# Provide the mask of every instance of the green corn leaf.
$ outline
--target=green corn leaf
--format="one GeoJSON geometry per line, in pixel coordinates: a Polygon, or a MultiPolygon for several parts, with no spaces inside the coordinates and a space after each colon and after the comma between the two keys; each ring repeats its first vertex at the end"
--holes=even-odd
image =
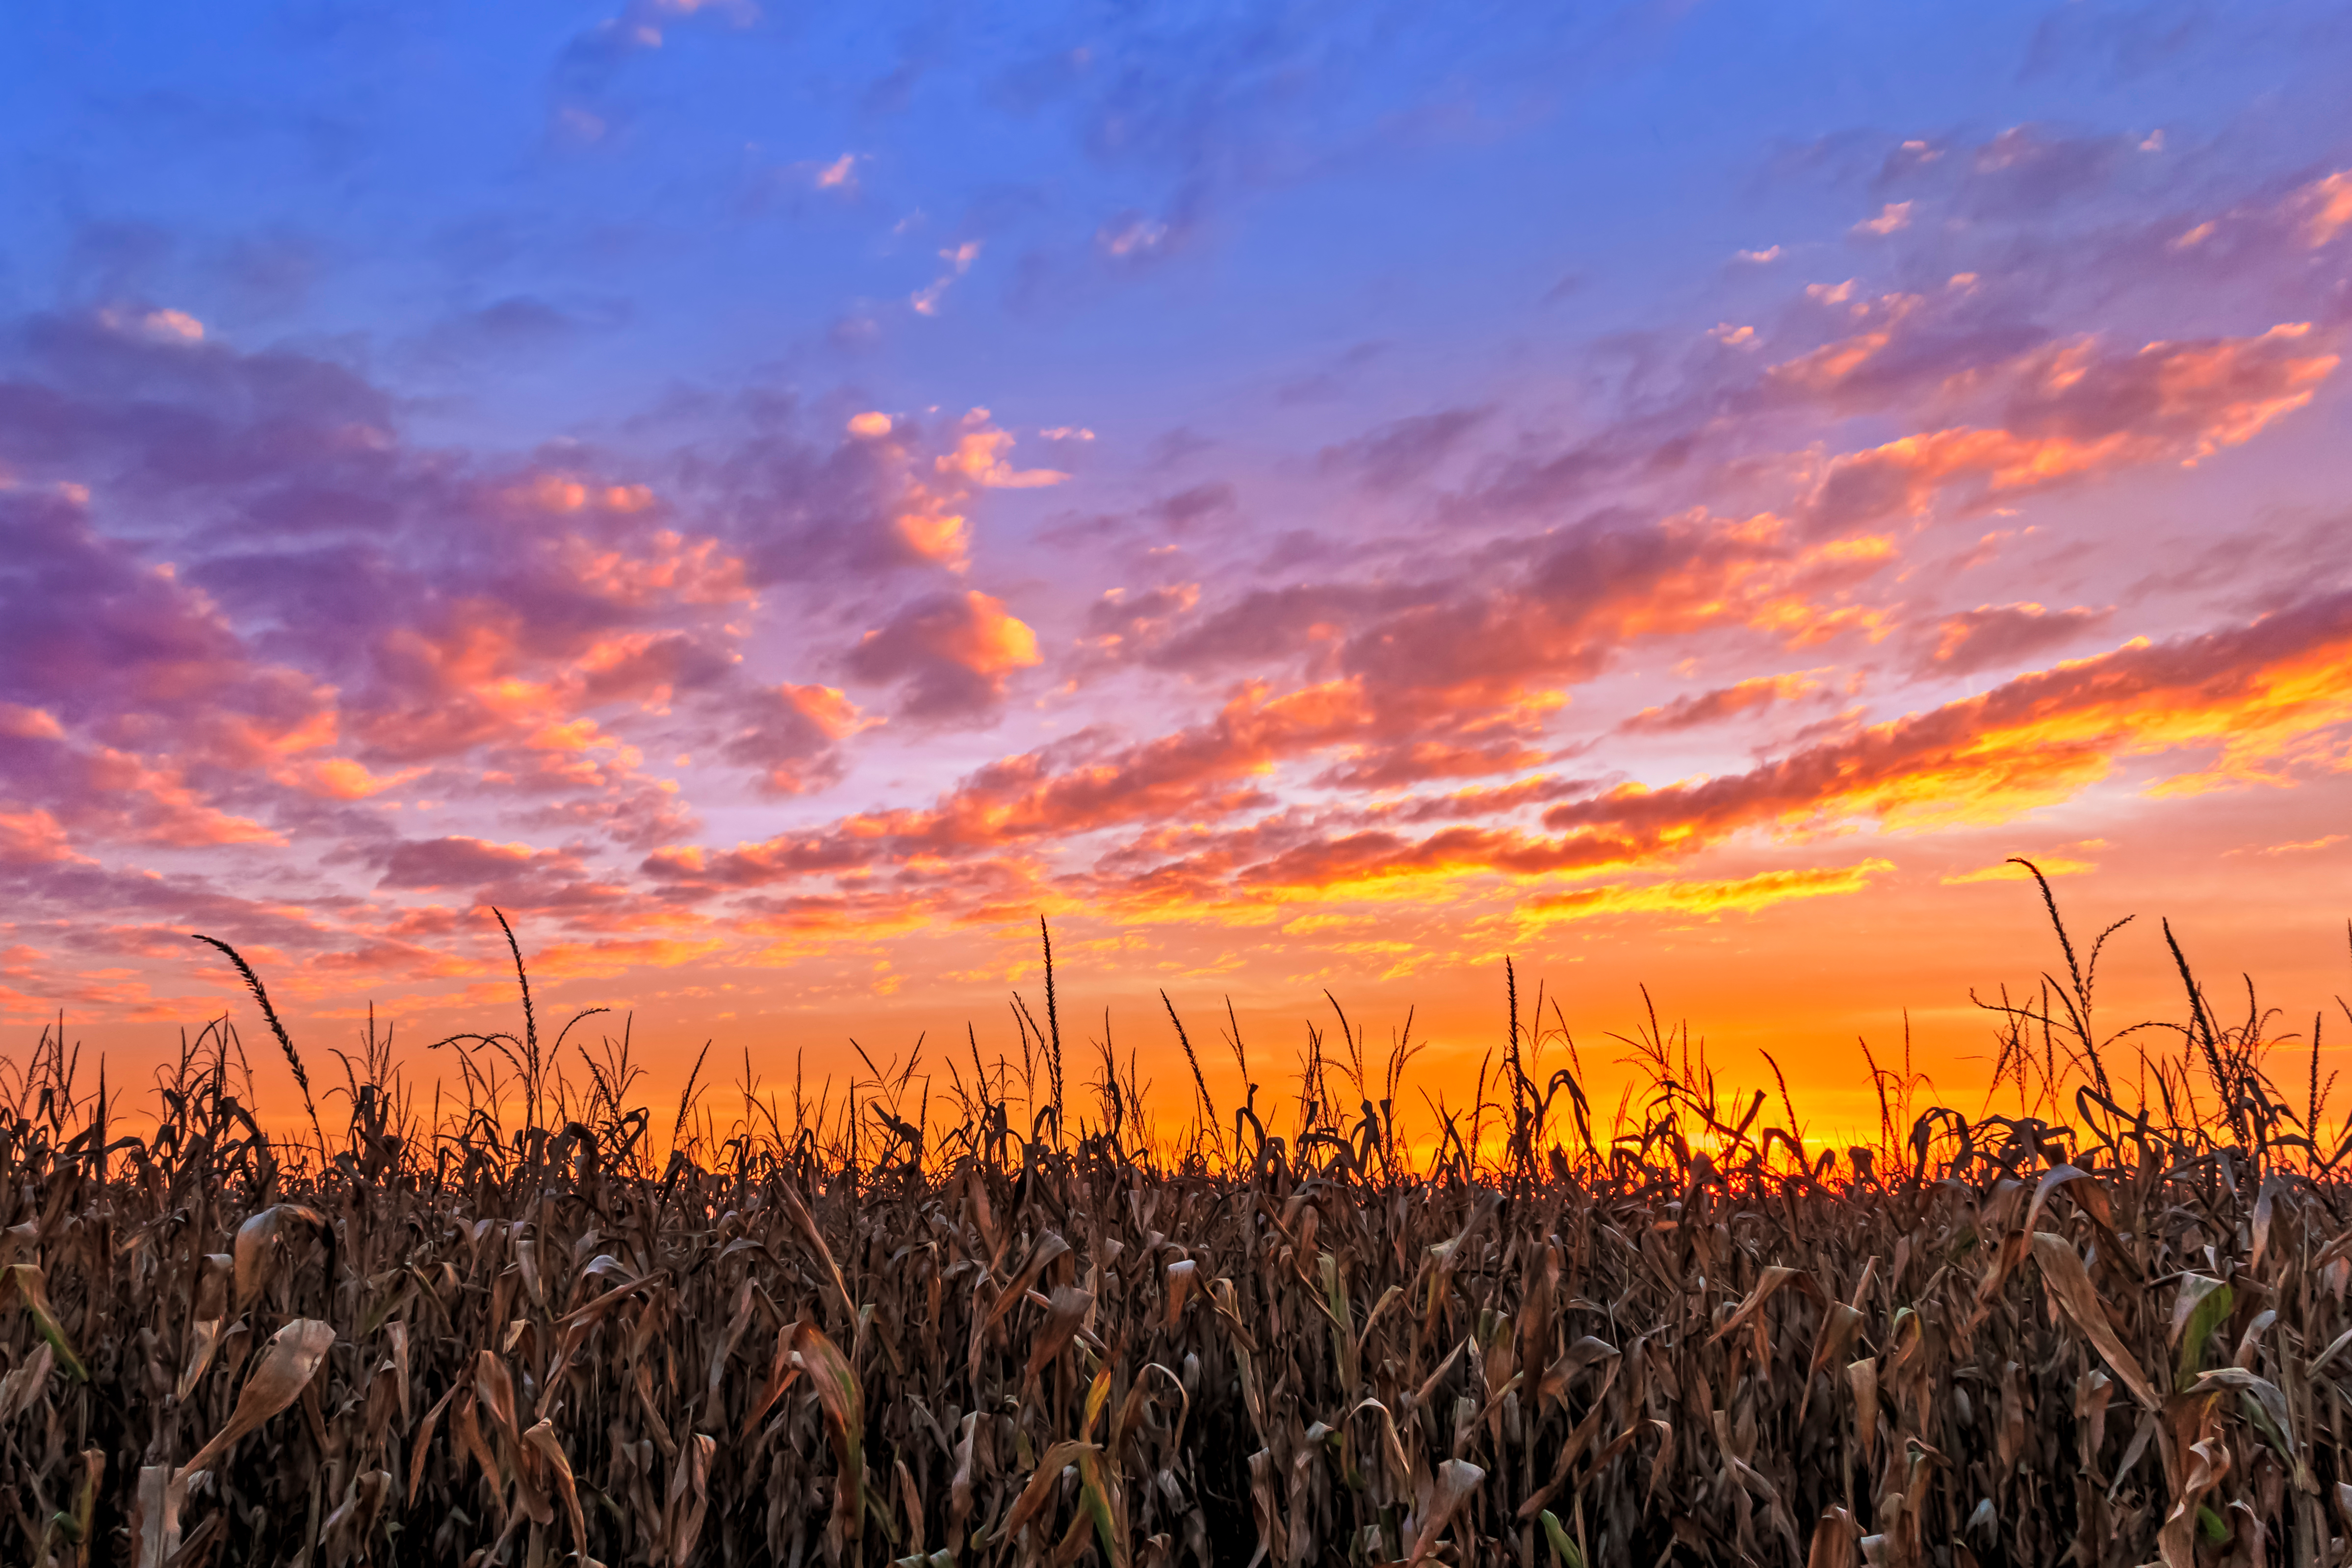
{"type": "Polygon", "coordinates": [[[89,1382],[87,1369],[73,1350],[47,1300],[44,1272],[37,1265],[22,1263],[10,1266],[0,1279],[5,1281],[5,1288],[0,1288],[0,1301],[13,1292],[31,1316],[38,1333],[49,1344],[58,1365],[78,1382],[89,1382]]]}
{"type": "Polygon", "coordinates": [[[2188,1317],[2179,1340],[2176,1377],[2176,1392],[2188,1392],[2202,1369],[2203,1351],[2208,1339],[2230,1317],[2235,1302],[2231,1287],[2221,1281],[2193,1274],[2183,1280],[2175,1310],[2176,1319],[2186,1307],[2188,1317]]]}
{"type": "Polygon", "coordinates": [[[1549,1509],[1540,1511],[1539,1519],[1556,1563],[1562,1568],[1585,1568],[1584,1557],[1556,1515],[1549,1509]]]}

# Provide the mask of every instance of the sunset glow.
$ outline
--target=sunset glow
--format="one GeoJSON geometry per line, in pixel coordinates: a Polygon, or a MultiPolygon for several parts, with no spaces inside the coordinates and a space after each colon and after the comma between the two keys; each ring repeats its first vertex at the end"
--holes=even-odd
{"type": "Polygon", "coordinates": [[[2159,915],[2231,1002],[2245,970],[2295,1028],[2352,984],[2352,33],[2323,5],[2221,13],[2062,4],[1921,14],[1758,6],[842,10],[631,0],[597,8],[33,8],[0,25],[0,1021],[21,1040],[54,1019],[140,1081],[189,1026],[251,1006],[197,931],[236,944],[304,1042],[348,1048],[372,1004],[413,1044],[509,1022],[514,974],[492,909],[514,923],[544,1013],[628,1012],[671,1093],[707,1040],[730,1076],[843,1073],[929,1040],[1015,1051],[1010,993],[1038,994],[1038,917],[1053,923],[1063,1027],[1115,1042],[1181,1105],[1162,989],[1209,1040],[1230,998],[1271,1092],[1332,996],[1383,1041],[1411,1016],[1433,1092],[1505,1040],[1504,959],[1600,1063],[1654,999],[1745,1082],[1770,1051],[1821,1124],[1863,1114],[1857,1035],[1889,1044],[1977,1105],[1991,1030],[1968,998],[2060,964],[2024,855],[2089,933],[2127,914],[2100,993],[2118,1019],[2178,1009],[2159,915]]]}

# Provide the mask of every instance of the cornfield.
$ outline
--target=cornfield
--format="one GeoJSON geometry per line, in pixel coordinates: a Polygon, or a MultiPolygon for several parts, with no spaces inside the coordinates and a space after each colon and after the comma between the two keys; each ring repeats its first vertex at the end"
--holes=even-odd
{"type": "MultiPolygon", "coordinates": [[[[1879,1068],[1880,1136],[1849,1150],[1809,1145],[1786,1092],[1719,1092],[1702,1048],[1650,1017],[1621,1044],[1640,1084],[1603,1116],[1556,1006],[1511,1019],[1465,1107],[1430,1101],[1434,1138],[1401,1135],[1411,1030],[1377,1051],[1333,1001],[1310,1036],[1285,1136],[1256,1092],[1220,1111],[1177,1008],[1164,1020],[1192,1067],[1194,1113],[1180,1134],[1146,1127],[1134,1068],[1101,1039],[1070,1092],[1048,951],[1044,1022],[1015,1003],[1021,1056],[987,1061],[971,1035],[949,1055],[875,1065],[845,1088],[766,1093],[746,1072],[731,1123],[698,1071],[672,1118],[637,1104],[628,1029],[587,1046],[588,1014],[542,1039],[518,947],[522,1027],[440,1042],[464,1103],[420,1098],[375,1026],[320,1096],[256,976],[226,946],[297,1076],[302,1133],[264,1132],[237,1032],[224,1019],[184,1042],[147,1111],[90,1074],[57,1029],[0,1085],[0,1533],[7,1561],[47,1564],[995,1564],[1615,1563],[2335,1565],[2352,1558],[2352,1468],[2345,1460],[2352,1228],[2312,1030],[2307,1083],[2280,1088],[2274,1016],[2222,1017],[2182,961],[2183,1019],[2104,1034],[2092,1016],[2096,963],[2056,925],[2063,963],[2025,995],[1992,998],[1998,1108],[1923,1107],[1908,1068],[1879,1068]]],[[[1229,1014],[1220,1031],[1248,1081],[1247,1049],[1229,1014]]]]}

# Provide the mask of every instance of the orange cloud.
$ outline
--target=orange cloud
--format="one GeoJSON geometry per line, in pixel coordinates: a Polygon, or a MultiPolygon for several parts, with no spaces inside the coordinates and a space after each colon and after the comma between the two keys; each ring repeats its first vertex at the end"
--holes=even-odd
{"type": "Polygon", "coordinates": [[[618,608],[643,608],[657,601],[686,606],[719,606],[748,602],[752,597],[741,559],[725,551],[719,541],[711,538],[690,539],[675,530],[662,529],[644,538],[631,549],[600,549],[581,534],[566,533],[551,546],[557,579],[574,591],[591,594],[618,608]]]}
{"type": "Polygon", "coordinates": [[[934,467],[940,474],[954,476],[979,486],[1000,488],[1033,488],[1063,483],[1069,475],[1048,469],[1014,470],[1005,459],[1015,440],[1011,433],[985,426],[987,410],[974,410],[963,422],[967,428],[950,451],[934,459],[934,467]],[[983,428],[969,428],[979,423],[983,428]]]}
{"type": "Polygon", "coordinates": [[[1956,426],[1909,435],[1828,463],[1810,499],[1809,511],[1821,524],[1843,529],[1893,516],[1924,514],[1942,491],[1959,489],[1965,505],[1979,505],[2115,467],[2170,458],[2191,464],[2222,447],[2242,444],[2274,419],[2306,405],[2340,358],[2314,345],[2309,324],[2285,324],[2252,339],[2149,344],[2129,359],[2100,358],[2081,343],[2042,354],[2011,405],[2008,427],[1956,426]]]}
{"type": "Polygon", "coordinates": [[[971,539],[968,508],[976,491],[992,488],[1030,488],[1059,484],[1069,476],[1051,469],[1016,470],[1007,459],[1015,437],[990,424],[988,410],[975,408],[956,423],[951,445],[922,463],[916,449],[924,437],[921,428],[873,410],[852,416],[846,427],[859,447],[879,468],[888,528],[898,547],[912,560],[961,572],[969,565],[971,539]]]}
{"type": "Polygon", "coordinates": [[[296,787],[322,799],[348,801],[368,799],[419,777],[422,769],[408,769],[388,776],[374,775],[361,763],[345,758],[331,758],[303,763],[284,777],[296,787]]]}
{"type": "Polygon", "coordinates": [[[916,718],[966,718],[983,713],[1003,700],[1007,678],[1013,671],[1036,665],[1040,660],[1034,630],[1007,612],[1001,601],[977,591],[928,596],[907,606],[885,626],[866,632],[847,656],[846,664],[856,678],[876,684],[905,680],[908,688],[900,711],[916,718]]]}

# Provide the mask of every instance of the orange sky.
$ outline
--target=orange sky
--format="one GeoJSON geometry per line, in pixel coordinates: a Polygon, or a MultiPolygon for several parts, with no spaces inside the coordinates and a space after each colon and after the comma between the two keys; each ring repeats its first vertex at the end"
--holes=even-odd
{"type": "Polygon", "coordinates": [[[964,1039],[1012,1050],[1011,991],[1042,1009],[1034,923],[1053,921],[1071,1044],[1105,1027],[1179,1108],[1189,1093],[1157,992],[1184,1009],[1225,1105],[1236,1081],[1213,1026],[1229,997],[1272,1094],[1334,994],[1380,1042],[1413,1009],[1422,1086],[1455,1103],[1505,1031],[1503,959],[1559,1002],[1604,1099],[1642,994],[1704,1036],[1726,1084],[1760,1085],[1772,1053],[1821,1136],[1875,1120],[1855,1038],[1915,1058],[1952,1103],[1980,1106],[1990,1030],[1968,992],[2030,984],[2059,957],[2017,853],[2044,865],[2080,935],[2132,913],[2101,979],[2111,1021],[2181,1013],[2160,916],[2222,998],[2250,971],[2293,1033],[2352,986],[2352,546],[2345,342],[2352,326],[2352,172],[2326,43],[2271,33],[2137,67],[2029,7],[1993,9],[1961,37],[1929,17],[1790,38],[1759,19],[1611,25],[1578,47],[1527,16],[1481,41],[1433,21],[1351,42],[1288,23],[1246,39],[1040,14],[1038,39],[974,38],[897,88],[857,32],[786,44],[756,13],[558,39],[487,23],[441,65],[257,42],[248,89],[192,79],[167,42],[89,58],[83,91],[25,99],[1,192],[33,218],[0,257],[0,1024],[27,1047],[45,1019],[141,1070],[205,1018],[250,1010],[198,931],[244,949],[316,1062],[376,1005],[429,1074],[431,1039],[518,1021],[496,907],[525,942],[544,1019],[595,1004],[632,1012],[660,1096],[701,1049],[773,1080],[964,1039]],[[299,106],[347,80],[351,168],[218,121],[142,163],[153,93],[299,106]],[[538,63],[452,96],[455,60],[538,63]],[[1757,57],[1792,90],[1706,85],[1757,57]],[[452,173],[437,139],[457,123],[484,156],[452,173]],[[753,64],[836,64],[784,92],[753,64]]]}

